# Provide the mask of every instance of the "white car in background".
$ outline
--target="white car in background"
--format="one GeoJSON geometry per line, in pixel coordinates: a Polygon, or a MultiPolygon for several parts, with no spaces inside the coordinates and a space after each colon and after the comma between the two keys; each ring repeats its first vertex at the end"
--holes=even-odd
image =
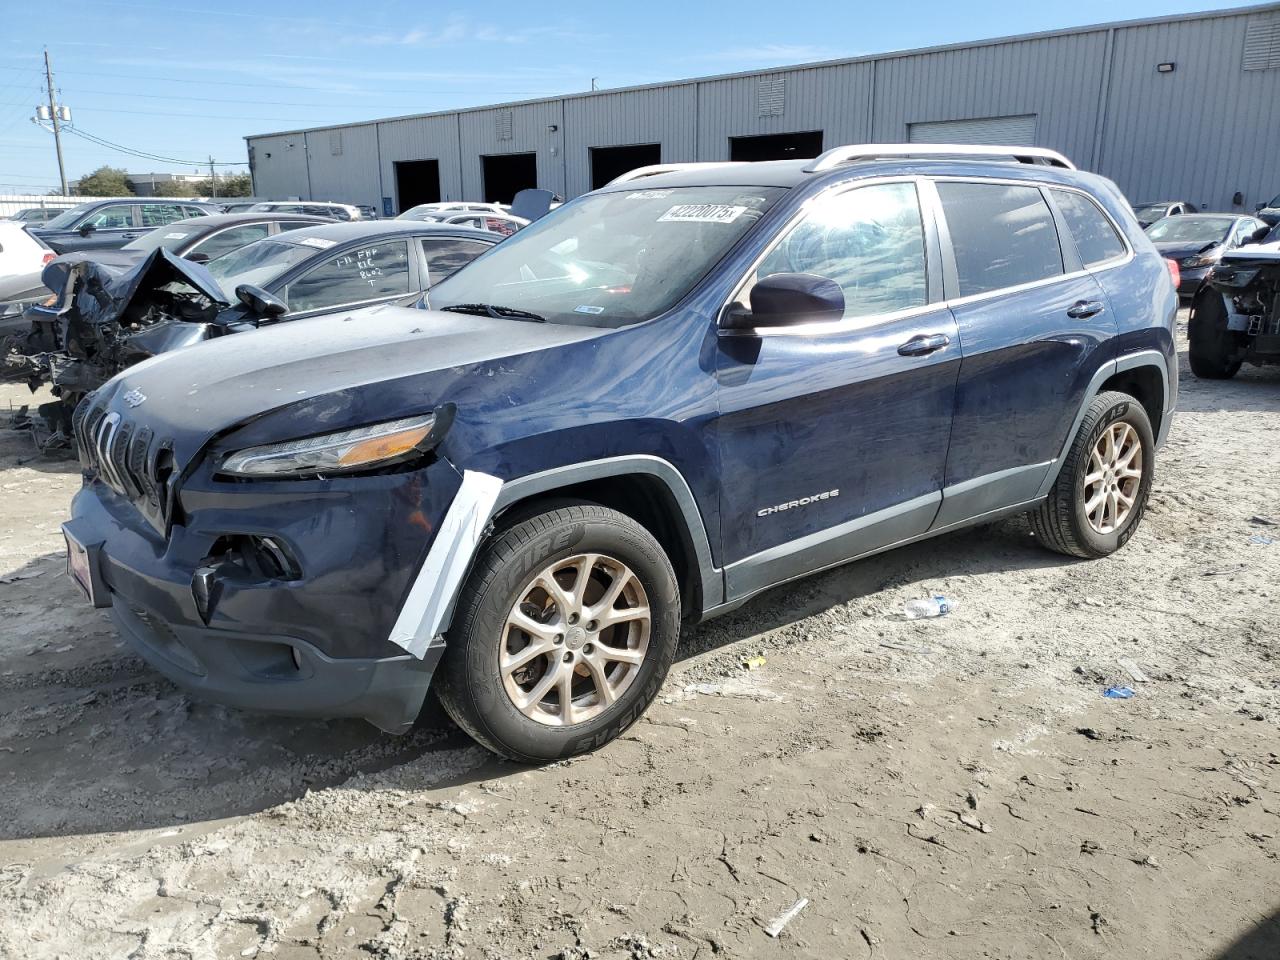
{"type": "Polygon", "coordinates": [[[319,216],[341,221],[358,221],[363,219],[360,209],[355,205],[326,201],[262,201],[249,206],[246,211],[238,210],[234,212],[256,212],[295,213],[319,216]]]}
{"type": "Polygon", "coordinates": [[[529,220],[506,213],[484,212],[472,212],[468,213],[458,213],[432,218],[437,222],[447,225],[456,225],[465,226],[509,236],[530,223],[529,220]]]}
{"type": "MultiPolygon", "coordinates": [[[[27,232],[23,223],[16,221],[0,221],[0,321],[17,317],[20,321],[22,312],[28,304],[47,298],[50,292],[44,287],[41,277],[44,266],[57,255],[36,237],[27,232]]],[[[0,336],[10,332],[0,325],[0,336]]]]}
{"type": "Polygon", "coordinates": [[[501,204],[485,202],[436,202],[417,205],[399,214],[397,219],[420,220],[444,220],[448,215],[470,213],[489,213],[505,215],[509,214],[509,209],[501,204]]]}

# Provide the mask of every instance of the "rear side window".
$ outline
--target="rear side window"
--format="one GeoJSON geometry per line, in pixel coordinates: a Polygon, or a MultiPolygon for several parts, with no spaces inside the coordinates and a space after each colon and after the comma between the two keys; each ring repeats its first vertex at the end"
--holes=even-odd
{"type": "Polygon", "coordinates": [[[176,204],[141,204],[143,227],[152,227],[161,226],[178,221],[186,217],[181,206],[176,204]]]}
{"type": "Polygon", "coordinates": [[[1125,246],[1112,224],[1093,201],[1081,194],[1072,191],[1052,190],[1053,195],[1074,239],[1082,263],[1086,266],[1093,266],[1123,255],[1125,251],[1125,246]]]}
{"type": "Polygon", "coordinates": [[[220,231],[215,233],[194,245],[185,255],[189,257],[193,254],[202,254],[207,259],[213,259],[267,236],[268,230],[267,223],[249,224],[220,231]]]}
{"type": "Polygon", "coordinates": [[[1049,207],[1037,187],[991,183],[939,182],[937,186],[950,234],[956,262],[959,296],[964,297],[1038,281],[1061,275],[1064,271],[1058,236],[1049,207]]]}

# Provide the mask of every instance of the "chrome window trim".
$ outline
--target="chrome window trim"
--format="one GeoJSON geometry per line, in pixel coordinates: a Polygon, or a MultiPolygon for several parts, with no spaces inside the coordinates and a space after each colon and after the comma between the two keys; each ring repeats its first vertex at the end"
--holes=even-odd
{"type": "Polygon", "coordinates": [[[921,183],[925,178],[919,175],[893,175],[837,183],[809,197],[776,233],[768,245],[751,263],[717,312],[717,333],[722,336],[810,336],[854,332],[933,312],[945,306],[945,301],[936,301],[886,314],[871,314],[864,316],[781,327],[757,327],[730,329],[724,326],[726,311],[737,302],[760,265],[811,212],[815,205],[830,198],[862,188],[897,183],[910,183],[915,187],[924,243],[927,286],[928,282],[928,227],[925,221],[925,201],[921,194],[921,183]]]}

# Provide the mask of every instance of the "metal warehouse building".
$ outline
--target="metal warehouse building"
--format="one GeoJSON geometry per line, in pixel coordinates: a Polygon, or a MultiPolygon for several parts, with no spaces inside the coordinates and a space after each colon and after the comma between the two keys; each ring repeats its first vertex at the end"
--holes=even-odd
{"type": "Polygon", "coordinates": [[[591,190],[629,168],[656,162],[778,159],[811,156],[834,145],[864,142],[949,142],[1031,144],[1057,148],[1078,164],[1113,178],[1132,200],[1185,199],[1215,210],[1250,209],[1280,192],[1280,3],[1227,11],[1110,24],[782,68],[247,137],[255,194],[261,197],[327,199],[372,205],[388,213],[440,199],[509,201],[516,190],[535,185],[569,198],[591,190]]]}

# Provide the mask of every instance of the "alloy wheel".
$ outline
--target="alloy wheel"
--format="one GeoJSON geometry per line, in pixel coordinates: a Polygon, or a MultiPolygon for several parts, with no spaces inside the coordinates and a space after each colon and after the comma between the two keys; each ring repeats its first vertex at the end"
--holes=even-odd
{"type": "Polygon", "coordinates": [[[1082,492],[1085,514],[1091,527],[1099,534],[1112,534],[1123,525],[1134,508],[1143,474],[1143,453],[1140,438],[1132,425],[1124,421],[1118,421],[1109,425],[1097,440],[1090,454],[1082,492]]]}
{"type": "Polygon", "coordinates": [[[580,723],[596,717],[621,697],[637,678],[648,650],[651,628],[649,601],[641,581],[627,565],[607,555],[586,553],[555,561],[536,574],[523,588],[504,625],[498,664],[506,693],[521,714],[540,723],[559,727],[580,723]]]}

